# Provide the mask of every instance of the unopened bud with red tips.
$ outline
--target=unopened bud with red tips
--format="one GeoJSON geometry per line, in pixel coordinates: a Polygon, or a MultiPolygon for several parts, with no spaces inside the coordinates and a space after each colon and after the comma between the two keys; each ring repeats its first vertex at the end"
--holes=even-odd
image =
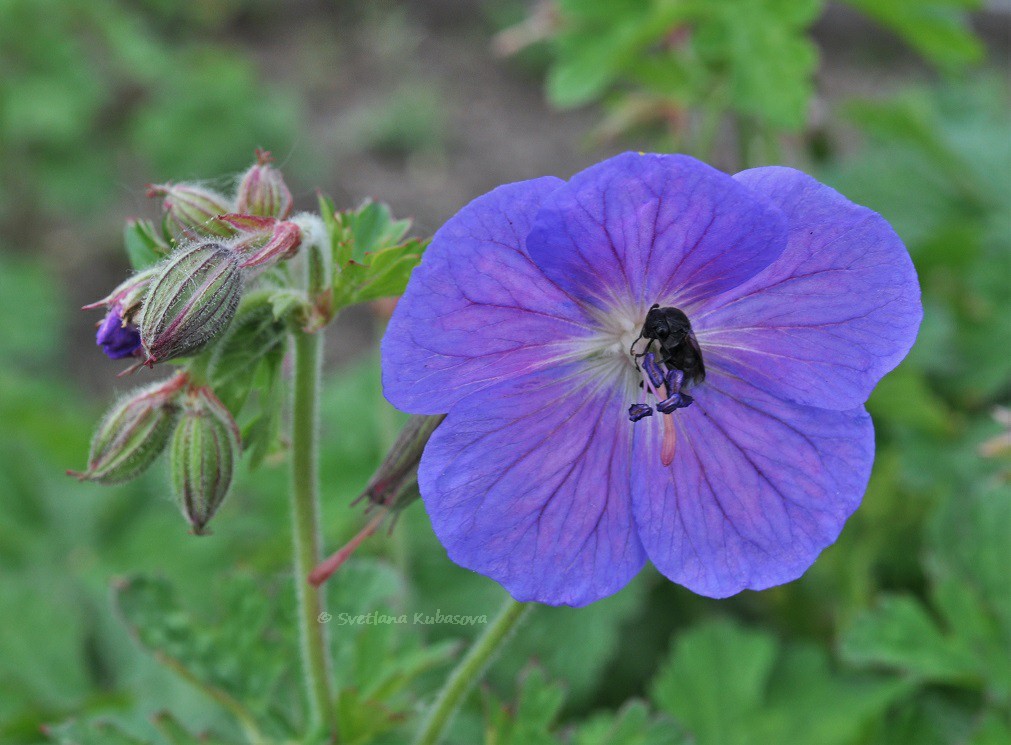
{"type": "Polygon", "coordinates": [[[414,415],[409,419],[384,460],[373,476],[365,490],[355,503],[367,498],[369,502],[366,512],[377,507],[377,513],[348,543],[318,564],[309,574],[308,581],[317,587],[331,577],[350,557],[367,538],[374,534],[384,519],[393,512],[394,518],[404,508],[420,497],[417,485],[417,470],[425,446],[435,430],[445,420],[445,415],[414,415]]]}
{"type": "Polygon", "coordinates": [[[236,212],[252,215],[285,219],[290,213],[293,201],[291,194],[279,170],[271,165],[272,159],[270,152],[260,149],[256,150],[257,163],[248,169],[240,179],[236,197],[236,212]]]}
{"type": "Polygon", "coordinates": [[[182,388],[187,384],[187,374],[182,373],[172,378],[138,390],[117,402],[106,414],[94,435],[87,469],[83,472],[67,472],[78,479],[110,484],[126,482],[140,475],[154,462],[167,445],[179,416],[180,408],[178,401],[182,388]]]}
{"type": "Polygon", "coordinates": [[[381,506],[397,511],[409,505],[419,496],[416,484],[417,471],[423,451],[428,441],[446,415],[412,415],[407,422],[385,458],[376,471],[359,499],[367,499],[371,505],[381,506]]]}
{"type": "Polygon", "coordinates": [[[143,305],[139,321],[141,339],[148,366],[171,359],[194,354],[227,328],[235,314],[242,293],[243,273],[239,254],[231,248],[216,242],[204,242],[182,248],[160,265],[143,305]]]}
{"type": "Polygon", "coordinates": [[[208,387],[200,387],[189,390],[183,401],[183,411],[174,435],[170,452],[170,466],[172,487],[181,509],[196,536],[205,534],[207,524],[223,502],[230,490],[235,463],[241,452],[239,431],[231,414],[208,387]]]}
{"type": "Polygon", "coordinates": [[[174,235],[210,235],[222,237],[231,237],[236,233],[230,226],[215,219],[220,215],[234,211],[234,202],[213,190],[194,184],[183,183],[177,184],[168,183],[160,185],[148,185],[147,197],[162,197],[164,217],[168,232],[174,235]]]}
{"type": "Polygon", "coordinates": [[[302,232],[299,226],[293,222],[279,220],[275,218],[233,213],[219,216],[219,220],[234,228],[238,233],[237,238],[230,244],[234,250],[241,255],[241,268],[263,267],[294,256],[302,242],[302,232]]]}
{"type": "Polygon", "coordinates": [[[134,274],[118,286],[107,296],[93,303],[81,307],[83,311],[102,307],[109,308],[120,306],[124,320],[132,321],[142,304],[144,298],[153,279],[159,272],[160,266],[153,266],[134,274]]]}

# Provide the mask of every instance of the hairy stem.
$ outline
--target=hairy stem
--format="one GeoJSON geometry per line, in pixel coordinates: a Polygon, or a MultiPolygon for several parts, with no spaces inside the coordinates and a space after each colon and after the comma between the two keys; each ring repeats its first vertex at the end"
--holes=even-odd
{"type": "Polygon", "coordinates": [[[450,675],[437,697],[423,724],[415,741],[415,745],[436,745],[441,739],[446,728],[462,702],[464,696],[479,678],[494,655],[507,640],[511,632],[532,606],[509,598],[498,615],[484,631],[450,675]]]}
{"type": "Polygon", "coordinates": [[[331,675],[325,619],[324,588],[309,585],[308,575],[321,558],[321,541],[319,525],[318,462],[320,373],[323,341],[323,333],[309,334],[294,332],[295,362],[291,440],[292,458],[291,501],[294,555],[294,574],[298,598],[302,661],[313,727],[325,726],[330,733],[332,743],[337,741],[334,691],[331,675]]]}

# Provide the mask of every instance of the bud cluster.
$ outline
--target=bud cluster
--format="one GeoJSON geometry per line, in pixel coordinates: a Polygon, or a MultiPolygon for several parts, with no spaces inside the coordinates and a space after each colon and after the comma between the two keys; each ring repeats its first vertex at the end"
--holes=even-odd
{"type": "Polygon", "coordinates": [[[279,171],[271,165],[270,152],[257,150],[257,162],[240,177],[235,195],[230,197],[197,183],[149,185],[148,196],[162,198],[164,239],[144,233],[145,243],[158,244],[159,251],[148,255],[168,255],[158,263],[135,274],[105,298],[84,308],[106,308],[106,317],[99,323],[95,341],[111,359],[138,357],[145,366],[200,353],[228,327],[254,270],[258,271],[296,255],[303,236],[298,225],[285,220],[292,208],[292,196],[279,171]]]}
{"type": "Polygon", "coordinates": [[[181,372],[168,380],[136,390],[113,405],[104,417],[93,438],[87,469],[82,472],[67,471],[76,478],[106,484],[124,483],[138,477],[150,468],[169,444],[171,483],[177,500],[194,533],[200,535],[206,533],[206,525],[225,499],[231,484],[235,463],[241,452],[241,439],[237,425],[231,414],[208,387],[194,385],[187,372],[181,372]]]}

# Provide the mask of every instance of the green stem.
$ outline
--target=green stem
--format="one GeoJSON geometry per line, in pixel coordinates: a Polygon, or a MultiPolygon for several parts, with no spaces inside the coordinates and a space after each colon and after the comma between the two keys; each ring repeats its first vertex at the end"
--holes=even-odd
{"type": "Polygon", "coordinates": [[[446,681],[421,727],[418,735],[414,741],[415,745],[435,745],[441,740],[445,729],[456,712],[464,696],[478,679],[493,656],[502,646],[511,632],[532,606],[509,598],[498,615],[476,641],[446,681]]]}
{"type": "Polygon", "coordinates": [[[309,573],[322,558],[320,530],[318,484],[319,397],[323,333],[307,334],[297,331],[294,335],[295,364],[291,443],[292,454],[291,504],[294,541],[294,570],[298,601],[302,660],[313,728],[324,725],[331,734],[332,742],[337,742],[334,690],[331,677],[322,588],[313,587],[307,580],[309,573]]]}

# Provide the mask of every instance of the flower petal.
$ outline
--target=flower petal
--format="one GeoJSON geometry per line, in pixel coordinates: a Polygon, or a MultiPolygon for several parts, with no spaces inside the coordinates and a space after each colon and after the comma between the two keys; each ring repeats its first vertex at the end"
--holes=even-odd
{"type": "Polygon", "coordinates": [[[517,600],[581,606],[619,591],[642,567],[646,558],[633,524],[629,488],[630,425],[625,414],[626,402],[616,390],[579,390],[562,376],[572,372],[572,365],[512,381],[495,389],[494,395],[475,394],[457,403],[426,446],[419,470],[419,487],[435,533],[454,562],[499,581],[517,600]]]}
{"type": "Polygon", "coordinates": [[[819,553],[835,541],[846,519],[857,508],[867,484],[875,451],[872,422],[862,407],[845,412],[804,407],[777,399],[738,379],[717,371],[693,392],[695,404],[674,414],[677,437],[673,463],[667,468],[660,463],[662,428],[659,421],[647,420],[636,425],[633,468],[633,502],[639,534],[650,560],[669,578],[701,595],[724,598],[745,589],[759,590],[796,579],[812,564],[819,553]]]}
{"type": "Polygon", "coordinates": [[[779,211],[720,171],[687,156],[625,153],[583,171],[545,199],[526,244],[530,255],[547,276],[571,294],[601,307],[633,304],[643,310],[655,302],[685,308],[707,296],[734,288],[769,265],[785,246],[785,220],[779,211]]]}
{"type": "Polygon", "coordinates": [[[857,205],[803,173],[788,168],[772,167],[747,170],[734,178],[778,206],[789,217],[789,242],[782,256],[760,275],[712,303],[712,309],[691,319],[708,361],[750,380],[771,393],[807,405],[844,410],[863,404],[878,381],[902,360],[914,342],[922,316],[919,285],[909,253],[886,221],[873,211],[857,205]]]}
{"type": "Polygon", "coordinates": [[[588,320],[573,300],[546,278],[527,256],[524,244],[532,219],[544,197],[563,183],[556,178],[549,177],[502,186],[470,203],[437,232],[395,310],[382,343],[384,393],[395,407],[414,414],[445,413],[460,398],[506,379],[522,375],[552,362],[558,340],[589,335],[588,320]]]}

